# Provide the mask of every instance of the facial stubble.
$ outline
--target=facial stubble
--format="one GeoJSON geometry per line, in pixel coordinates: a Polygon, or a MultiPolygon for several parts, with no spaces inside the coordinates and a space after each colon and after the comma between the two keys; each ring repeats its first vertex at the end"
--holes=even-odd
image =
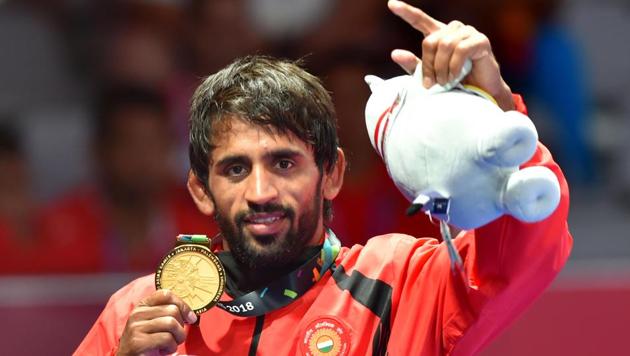
{"type": "Polygon", "coordinates": [[[317,185],[312,203],[297,219],[296,226],[296,214],[293,208],[272,203],[254,206],[250,204],[249,209],[237,213],[232,221],[227,214],[219,209],[212,194],[209,195],[215,205],[215,219],[223,236],[228,244],[232,255],[237,262],[246,268],[254,270],[264,268],[278,268],[295,263],[299,259],[312,239],[316,231],[322,215],[321,178],[317,185]],[[288,220],[289,228],[284,237],[273,235],[252,236],[245,229],[245,218],[252,214],[263,212],[267,213],[276,212],[283,212],[283,218],[288,220]]]}

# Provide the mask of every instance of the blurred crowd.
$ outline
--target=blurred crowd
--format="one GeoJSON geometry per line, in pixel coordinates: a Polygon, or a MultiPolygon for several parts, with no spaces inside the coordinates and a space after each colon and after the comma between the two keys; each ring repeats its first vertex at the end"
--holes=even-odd
{"type": "MultiPolygon", "coordinates": [[[[422,236],[439,236],[437,226],[423,217],[407,218],[404,214],[407,204],[389,179],[364,130],[363,109],[370,92],[362,77],[371,73],[385,78],[403,73],[388,58],[392,48],[407,48],[419,52],[421,36],[387,11],[384,0],[118,0],[112,1],[0,0],[0,225],[0,274],[44,273],[151,272],[173,244],[177,233],[217,234],[213,219],[197,212],[184,187],[187,170],[187,115],[189,99],[200,80],[242,55],[265,54],[303,60],[305,67],[321,78],[332,94],[338,115],[341,144],[350,159],[343,191],[334,202],[333,228],[346,244],[362,243],[370,236],[395,231],[422,236]]],[[[490,37],[503,72],[513,91],[523,94],[543,140],[549,145],[574,186],[609,183],[630,194],[630,168],[625,185],[612,178],[620,174],[606,173],[624,165],[624,158],[607,153],[618,151],[617,146],[595,144],[593,121],[598,103],[580,46],[557,18],[564,3],[549,0],[427,1],[411,1],[445,23],[455,18],[475,26],[490,37]],[[602,166],[598,154],[610,158],[602,166]]]]}

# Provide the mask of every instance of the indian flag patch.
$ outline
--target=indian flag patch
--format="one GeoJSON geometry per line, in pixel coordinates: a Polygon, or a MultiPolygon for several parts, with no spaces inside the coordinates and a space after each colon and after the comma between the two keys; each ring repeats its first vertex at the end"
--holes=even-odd
{"type": "Polygon", "coordinates": [[[321,317],[308,324],[301,347],[305,355],[312,356],[343,356],[348,355],[350,348],[350,329],[342,322],[332,317],[321,317]]]}
{"type": "Polygon", "coordinates": [[[328,353],[333,350],[334,343],[333,339],[329,336],[328,335],[324,335],[317,340],[316,346],[319,351],[323,353],[328,353]]]}

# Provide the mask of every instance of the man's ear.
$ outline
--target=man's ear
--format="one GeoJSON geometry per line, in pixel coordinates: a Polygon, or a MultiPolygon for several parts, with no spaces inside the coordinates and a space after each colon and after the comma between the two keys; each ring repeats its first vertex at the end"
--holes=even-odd
{"type": "Polygon", "coordinates": [[[207,216],[213,216],[215,208],[214,203],[208,192],[206,191],[204,183],[199,180],[192,170],[189,170],[187,183],[187,187],[190,194],[199,211],[203,214],[207,216]]]}
{"type": "Polygon", "coordinates": [[[345,155],[341,148],[337,148],[337,160],[332,170],[324,173],[324,178],[322,186],[323,190],[323,197],[328,200],[333,200],[338,194],[342,186],[345,172],[346,168],[346,164],[345,155]]]}

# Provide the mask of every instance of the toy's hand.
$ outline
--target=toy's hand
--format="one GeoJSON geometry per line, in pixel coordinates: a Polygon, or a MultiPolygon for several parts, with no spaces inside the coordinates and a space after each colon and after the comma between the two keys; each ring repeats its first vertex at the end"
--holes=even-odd
{"type": "MultiPolygon", "coordinates": [[[[436,83],[444,85],[459,75],[466,59],[472,60],[473,68],[469,75],[464,79],[464,83],[474,85],[484,90],[493,96],[503,110],[513,110],[514,106],[510,89],[501,76],[498,64],[493,54],[488,38],[473,27],[465,25],[458,21],[451,21],[448,25],[434,19],[419,9],[397,0],[390,0],[387,5],[391,11],[416,29],[423,33],[425,37],[422,43],[422,68],[424,81],[423,85],[428,89],[436,83]]],[[[404,50],[397,49],[392,52],[392,59],[410,74],[420,60],[411,52],[404,50]]]]}

